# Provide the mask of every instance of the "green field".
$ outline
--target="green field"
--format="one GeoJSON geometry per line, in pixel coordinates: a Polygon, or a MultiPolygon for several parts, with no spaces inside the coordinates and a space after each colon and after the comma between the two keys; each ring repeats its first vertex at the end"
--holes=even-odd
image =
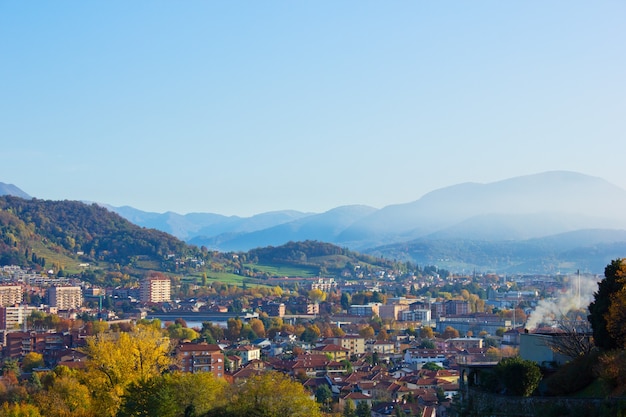
{"type": "Polygon", "coordinates": [[[309,278],[318,276],[319,268],[314,266],[308,267],[304,266],[284,265],[272,265],[272,266],[253,264],[247,264],[244,266],[252,270],[270,274],[271,276],[278,277],[296,277],[309,278]]]}
{"type": "MultiPolygon", "coordinates": [[[[207,279],[208,283],[217,282],[233,285],[242,286],[244,283],[249,286],[269,286],[263,282],[264,281],[229,273],[208,271],[207,274],[207,279]]],[[[196,275],[187,276],[182,279],[185,282],[197,284],[201,284],[202,274],[194,274],[196,275]]]]}

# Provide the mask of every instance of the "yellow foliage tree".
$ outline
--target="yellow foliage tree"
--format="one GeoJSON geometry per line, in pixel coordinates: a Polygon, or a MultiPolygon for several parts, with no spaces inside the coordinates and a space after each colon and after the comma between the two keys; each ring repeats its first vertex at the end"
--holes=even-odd
{"type": "Polygon", "coordinates": [[[287,416],[294,417],[322,417],[319,406],[300,383],[293,381],[287,376],[273,371],[259,376],[254,376],[249,379],[237,389],[231,404],[233,415],[287,416]]]}
{"type": "Polygon", "coordinates": [[[102,333],[87,339],[87,345],[84,350],[88,357],[87,368],[88,372],[87,381],[94,395],[94,405],[99,415],[114,415],[119,407],[124,390],[132,382],[144,381],[152,377],[160,375],[171,366],[170,346],[169,339],[163,336],[161,330],[149,325],[138,325],[131,333],[102,333]]]}

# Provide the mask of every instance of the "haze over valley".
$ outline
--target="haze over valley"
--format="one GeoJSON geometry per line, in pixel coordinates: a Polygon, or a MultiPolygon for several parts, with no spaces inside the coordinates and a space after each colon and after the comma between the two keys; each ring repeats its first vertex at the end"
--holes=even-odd
{"type": "MultiPolygon", "coordinates": [[[[161,230],[191,244],[221,251],[246,251],[257,247],[278,246],[291,241],[315,240],[386,258],[433,265],[460,272],[475,270],[503,273],[565,273],[578,270],[599,274],[608,262],[626,253],[626,191],[602,179],[574,172],[552,171],[484,184],[464,183],[435,190],[410,203],[389,205],[379,209],[361,205],[340,206],[323,213],[310,213],[288,210],[260,213],[251,217],[225,216],[207,212],[182,215],[173,212],[159,213],[146,212],[127,206],[115,207],[98,202],[139,226],[161,230]]],[[[29,197],[15,186],[4,185],[1,193],[29,197]]]]}

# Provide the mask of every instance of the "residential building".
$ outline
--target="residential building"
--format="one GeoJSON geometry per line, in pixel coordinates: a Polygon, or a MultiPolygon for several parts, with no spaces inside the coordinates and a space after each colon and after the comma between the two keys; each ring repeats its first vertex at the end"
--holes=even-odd
{"type": "Polygon", "coordinates": [[[265,304],[261,309],[271,317],[284,317],[286,310],[285,304],[283,303],[270,302],[265,304]]]}
{"type": "Polygon", "coordinates": [[[56,308],[59,310],[67,310],[76,309],[82,306],[83,302],[82,288],[75,286],[54,286],[49,288],[48,293],[48,303],[50,307],[56,308]]]}
{"type": "Polygon", "coordinates": [[[460,337],[458,338],[452,338],[447,340],[446,342],[450,348],[463,349],[483,349],[483,338],[465,337],[460,337]]]}
{"type": "Polygon", "coordinates": [[[337,288],[337,282],[333,279],[335,278],[318,278],[317,281],[312,283],[311,285],[311,289],[318,289],[322,291],[327,293],[333,291],[337,288]]]}
{"type": "Polygon", "coordinates": [[[406,310],[401,312],[401,321],[405,321],[428,323],[431,321],[431,310],[427,309],[417,309],[415,310],[406,310]]]}
{"type": "Polygon", "coordinates": [[[242,365],[245,366],[249,362],[255,360],[260,360],[260,349],[249,345],[243,345],[235,349],[235,351],[242,359],[242,365]]]}
{"type": "Polygon", "coordinates": [[[16,304],[21,304],[23,297],[23,290],[21,285],[0,285],[0,306],[12,306],[16,304]]]}
{"type": "Polygon", "coordinates": [[[216,377],[222,377],[224,374],[225,367],[224,355],[220,347],[216,344],[198,343],[183,343],[177,347],[177,355],[181,364],[181,368],[183,372],[193,373],[206,372],[211,373],[216,377]]]}
{"type": "Polygon", "coordinates": [[[371,303],[364,305],[351,305],[349,310],[349,314],[356,316],[371,317],[375,315],[379,315],[379,310],[382,303],[371,303]]]}
{"type": "Polygon", "coordinates": [[[22,326],[26,322],[28,317],[32,314],[33,311],[37,311],[39,308],[30,306],[23,305],[0,307],[0,330],[16,329],[22,326]]]}
{"type": "Polygon", "coordinates": [[[140,285],[140,300],[144,303],[156,303],[169,302],[171,299],[171,282],[169,278],[162,276],[156,277],[149,277],[143,280],[140,285]]]}
{"type": "Polygon", "coordinates": [[[331,343],[342,347],[348,350],[350,355],[359,355],[365,353],[365,338],[357,335],[347,335],[339,337],[333,337],[325,339],[325,342],[331,343]]]}
{"type": "Polygon", "coordinates": [[[387,304],[379,306],[379,315],[381,319],[400,320],[401,313],[409,309],[409,304],[387,304]]]}

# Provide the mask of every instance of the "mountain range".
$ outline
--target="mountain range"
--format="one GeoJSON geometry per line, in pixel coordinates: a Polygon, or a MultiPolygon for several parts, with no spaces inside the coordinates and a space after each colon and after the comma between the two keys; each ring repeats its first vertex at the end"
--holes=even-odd
{"type": "MultiPolygon", "coordinates": [[[[614,258],[626,256],[626,191],[600,178],[569,171],[552,171],[484,184],[464,183],[435,190],[410,203],[391,205],[379,209],[361,205],[341,206],[323,213],[307,213],[289,210],[264,213],[249,217],[227,216],[210,213],[194,213],[183,215],[171,212],[161,214],[146,212],[129,207],[103,206],[140,226],[157,229],[171,234],[191,244],[221,251],[246,251],[253,248],[280,245],[290,241],[316,240],[391,259],[408,260],[421,264],[436,265],[450,270],[545,273],[581,271],[599,273],[614,258]]],[[[0,183],[0,194],[25,193],[14,186],[0,183]]]]}

